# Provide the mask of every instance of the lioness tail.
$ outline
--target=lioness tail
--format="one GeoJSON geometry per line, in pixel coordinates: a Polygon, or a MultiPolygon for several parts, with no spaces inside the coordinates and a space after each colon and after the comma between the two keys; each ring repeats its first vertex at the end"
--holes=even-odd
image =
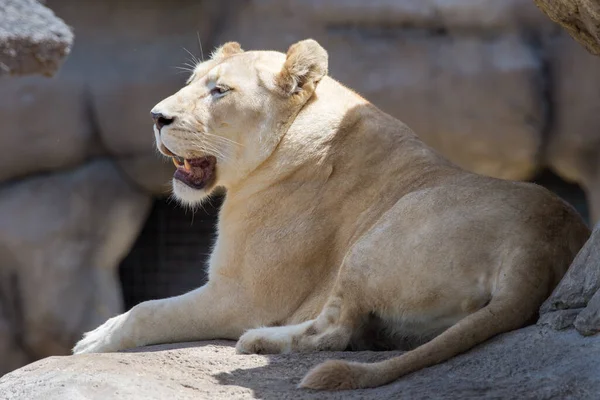
{"type": "Polygon", "coordinates": [[[329,360],[313,368],[304,378],[299,387],[324,390],[339,390],[377,387],[391,382],[409,373],[440,363],[466,351],[492,337],[498,334],[519,328],[528,322],[535,313],[543,299],[533,299],[530,291],[527,299],[522,296],[516,296],[511,298],[504,296],[492,299],[488,305],[469,315],[430,341],[397,357],[375,363],[364,363],[335,360],[329,360]]]}

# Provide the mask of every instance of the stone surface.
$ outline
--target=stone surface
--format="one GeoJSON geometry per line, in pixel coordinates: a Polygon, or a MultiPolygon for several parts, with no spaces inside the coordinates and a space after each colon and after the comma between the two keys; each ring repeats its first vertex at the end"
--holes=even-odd
{"type": "Polygon", "coordinates": [[[559,330],[574,326],[582,335],[589,335],[600,332],[600,224],[598,224],[592,233],[590,238],[578,254],[569,269],[552,294],[543,304],[540,310],[541,317],[537,324],[549,326],[559,330]]]}
{"type": "Polygon", "coordinates": [[[600,336],[584,338],[574,331],[556,332],[533,326],[497,338],[445,363],[415,373],[386,386],[374,389],[327,393],[302,390],[295,387],[310,367],[329,358],[340,358],[365,361],[378,361],[400,353],[396,352],[329,352],[268,356],[235,354],[232,342],[206,342],[148,347],[125,353],[95,354],[48,358],[13,372],[0,379],[0,392],[6,400],[43,398],[47,400],[103,399],[110,398],[151,400],[168,398],[187,399],[363,399],[371,398],[384,399],[515,399],[561,399],[596,400],[600,389],[600,336]]]}
{"type": "Polygon", "coordinates": [[[167,196],[171,194],[172,190],[171,182],[175,168],[170,160],[153,151],[153,153],[138,155],[130,157],[119,157],[115,158],[115,163],[127,178],[138,187],[150,193],[161,196],[167,196]]]}
{"type": "Polygon", "coordinates": [[[348,33],[329,39],[331,75],[356,90],[384,110],[406,123],[427,143],[463,168],[483,174],[508,179],[525,180],[531,178],[539,167],[538,152],[541,145],[544,116],[540,74],[541,62],[531,48],[518,37],[509,35],[489,40],[472,37],[423,37],[415,38],[399,36],[391,38],[369,37],[348,33]],[[385,62],[373,62],[380,54],[386,54],[385,62]]]}
{"type": "Polygon", "coordinates": [[[574,321],[573,325],[577,330],[580,333],[587,336],[594,335],[600,332],[600,290],[597,290],[595,294],[584,309],[580,312],[574,321]]]}
{"type": "MultiPolygon", "coordinates": [[[[116,268],[127,253],[140,230],[150,206],[149,197],[131,186],[109,161],[94,161],[76,170],[24,180],[0,187],[0,323],[0,337],[8,338],[16,351],[22,350],[30,361],[54,354],[68,354],[73,343],[85,331],[98,325],[109,317],[123,310],[116,268]]],[[[0,359],[0,373],[14,366],[15,361],[4,354],[0,359]]]]}
{"type": "Polygon", "coordinates": [[[600,56],[600,3],[596,0],[534,0],[535,4],[552,20],[559,24],[574,38],[590,52],[600,56]]]}
{"type": "Polygon", "coordinates": [[[82,163],[90,156],[93,150],[98,151],[93,124],[88,105],[85,84],[80,80],[67,78],[49,79],[41,77],[24,77],[16,79],[7,79],[0,81],[0,119],[2,123],[0,130],[0,146],[3,150],[3,155],[0,159],[0,182],[25,176],[30,174],[72,167],[82,163]]]}
{"type": "MultiPolygon", "coordinates": [[[[2,354],[2,361],[0,361],[0,376],[5,373],[15,369],[34,360],[32,359],[20,344],[20,332],[13,322],[19,318],[18,309],[15,305],[13,299],[18,298],[12,294],[16,291],[14,284],[9,277],[5,276],[0,268],[0,354],[2,354]]],[[[7,254],[0,254],[0,259],[7,259],[7,254]]]]}
{"type": "Polygon", "coordinates": [[[0,0],[0,75],[22,75],[35,74],[52,75],[58,70],[64,59],[69,54],[73,41],[73,34],[68,26],[49,9],[35,0],[0,0]]]}
{"type": "Polygon", "coordinates": [[[433,30],[446,30],[454,32],[469,31],[499,31],[504,32],[526,28],[546,32],[558,29],[528,0],[506,0],[502,1],[488,0],[374,0],[367,1],[353,0],[289,0],[284,2],[276,0],[251,1],[247,7],[258,13],[284,13],[330,26],[380,26],[391,28],[433,30]]]}

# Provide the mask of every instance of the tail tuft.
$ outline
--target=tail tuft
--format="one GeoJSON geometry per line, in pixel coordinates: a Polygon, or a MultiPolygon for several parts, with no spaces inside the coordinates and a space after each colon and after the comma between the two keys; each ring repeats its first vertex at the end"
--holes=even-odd
{"type": "Polygon", "coordinates": [[[360,388],[361,369],[364,367],[359,363],[350,362],[338,360],[330,360],[318,365],[310,370],[305,376],[298,387],[303,388],[319,390],[347,390],[360,388]]]}

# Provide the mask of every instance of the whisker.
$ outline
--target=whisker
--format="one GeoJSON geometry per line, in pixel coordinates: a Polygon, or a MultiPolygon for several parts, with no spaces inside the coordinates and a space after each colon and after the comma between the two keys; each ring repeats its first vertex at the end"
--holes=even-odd
{"type": "Polygon", "coordinates": [[[190,140],[196,149],[204,153],[208,153],[214,155],[218,160],[232,164],[235,169],[239,169],[239,162],[236,158],[232,157],[234,149],[232,145],[242,146],[242,145],[230,139],[226,138],[206,132],[202,132],[203,129],[202,124],[196,121],[196,127],[193,122],[188,120],[181,120],[182,128],[181,130],[192,135],[194,137],[190,140]],[[198,128],[199,124],[202,128],[198,128]]]}
{"type": "Polygon", "coordinates": [[[184,66],[190,69],[190,72],[193,72],[195,69],[196,67],[197,66],[190,63],[186,62],[182,64],[184,65],[184,66]]]}
{"type": "MultiPolygon", "coordinates": [[[[221,136],[209,133],[210,132],[203,132],[204,135],[210,136],[216,138],[216,139],[231,143],[239,146],[244,147],[243,145],[231,139],[221,136]]],[[[201,124],[196,118],[195,122],[199,125],[201,126],[204,124],[201,124]]]]}
{"type": "Polygon", "coordinates": [[[207,143],[198,143],[198,147],[199,147],[204,151],[210,152],[219,158],[223,161],[228,161],[229,157],[222,151],[211,145],[207,143]]]}
{"type": "Polygon", "coordinates": [[[200,59],[199,61],[198,58],[192,53],[184,47],[182,48],[192,57],[192,61],[196,63],[196,64],[200,63],[200,59]]]}
{"type": "Polygon", "coordinates": [[[214,138],[218,140],[221,140],[227,143],[235,144],[236,145],[241,147],[245,147],[242,144],[235,141],[231,139],[221,136],[209,133],[210,132],[203,132],[203,134],[214,138]]]}
{"type": "Polygon", "coordinates": [[[217,136],[212,137],[204,135],[204,137],[200,139],[200,137],[204,134],[196,133],[196,135],[201,143],[205,143],[210,146],[214,148],[218,146],[225,145],[229,144],[227,143],[220,143],[212,140],[219,137],[215,137],[217,136]]]}
{"type": "Polygon", "coordinates": [[[204,62],[204,58],[202,46],[200,38],[199,31],[197,31],[197,38],[200,51],[201,55],[202,62],[204,62]]]}
{"type": "Polygon", "coordinates": [[[175,66],[171,68],[174,68],[178,70],[180,70],[176,72],[183,74],[183,73],[188,74],[192,73],[193,71],[192,69],[185,67],[175,66]]]}
{"type": "MultiPolygon", "coordinates": [[[[228,161],[229,155],[216,144],[210,142],[206,140],[201,140],[197,137],[191,141],[195,146],[195,147],[204,152],[208,152],[216,156],[224,161],[228,161]]],[[[187,131],[193,134],[196,134],[192,131],[187,131]]]]}
{"type": "Polygon", "coordinates": [[[207,143],[209,143],[213,146],[217,146],[229,148],[234,144],[225,141],[219,140],[214,140],[218,138],[214,137],[204,136],[205,137],[201,139],[207,143]]]}
{"type": "Polygon", "coordinates": [[[223,161],[230,161],[233,159],[229,156],[231,155],[229,151],[221,149],[212,143],[206,142],[208,141],[205,141],[201,142],[197,142],[199,147],[201,147],[206,151],[212,153],[223,161]]]}

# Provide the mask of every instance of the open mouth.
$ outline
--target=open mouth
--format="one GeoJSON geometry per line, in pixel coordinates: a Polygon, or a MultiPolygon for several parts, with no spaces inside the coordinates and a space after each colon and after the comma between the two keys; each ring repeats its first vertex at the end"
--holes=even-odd
{"type": "Polygon", "coordinates": [[[172,160],[177,169],[174,174],[174,178],[194,189],[199,190],[211,185],[215,178],[216,157],[212,156],[208,156],[191,159],[185,159],[176,155],[172,156],[172,160]]]}

